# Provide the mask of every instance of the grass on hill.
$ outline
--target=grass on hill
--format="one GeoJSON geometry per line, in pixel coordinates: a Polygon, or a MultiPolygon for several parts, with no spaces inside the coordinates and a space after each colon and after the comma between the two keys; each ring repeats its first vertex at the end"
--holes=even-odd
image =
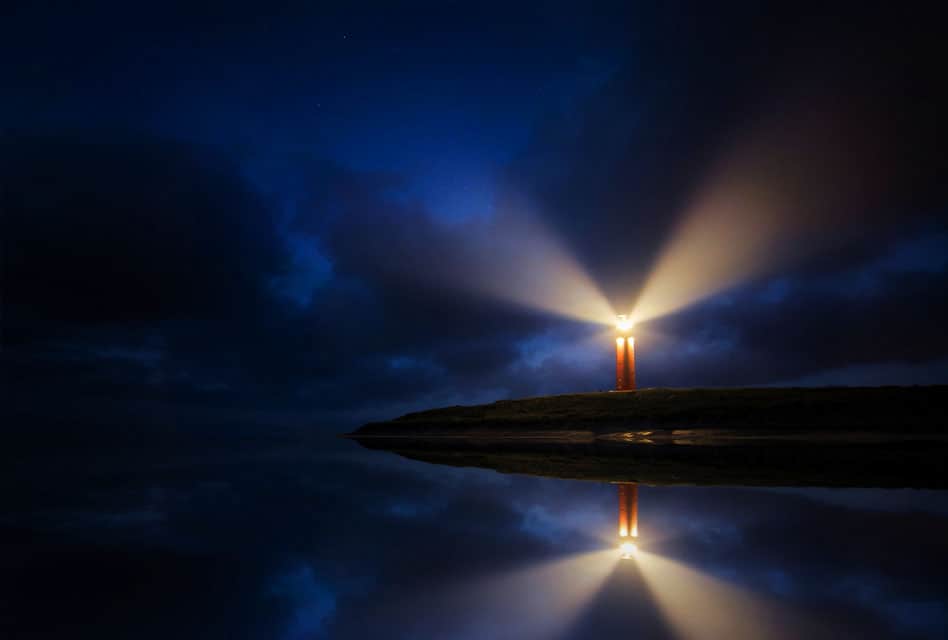
{"type": "Polygon", "coordinates": [[[479,432],[586,431],[597,433],[647,429],[819,430],[860,431],[896,431],[902,433],[944,432],[948,426],[948,386],[920,386],[916,387],[882,387],[645,389],[629,392],[608,392],[562,395],[501,401],[478,406],[456,406],[411,413],[390,421],[367,424],[352,434],[356,438],[373,436],[474,434],[479,432]]]}

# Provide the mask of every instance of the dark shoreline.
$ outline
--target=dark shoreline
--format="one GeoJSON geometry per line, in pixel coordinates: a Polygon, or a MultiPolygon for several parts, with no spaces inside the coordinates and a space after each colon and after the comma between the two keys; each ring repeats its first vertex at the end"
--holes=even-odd
{"type": "Polygon", "coordinates": [[[655,430],[708,429],[765,431],[851,431],[907,433],[948,433],[948,385],[896,387],[751,388],[689,389],[654,388],[628,392],[607,392],[563,395],[500,401],[484,405],[447,407],[407,414],[393,420],[366,424],[349,435],[356,438],[373,435],[451,435],[473,433],[501,432],[522,434],[540,431],[570,431],[600,433],[655,430]]]}
{"type": "Polygon", "coordinates": [[[567,395],[509,401],[471,407],[452,407],[406,415],[395,420],[367,425],[346,436],[371,449],[387,450],[409,458],[440,464],[488,468],[502,472],[585,480],[700,485],[948,488],[948,386],[904,387],[788,389],[650,389],[633,392],[567,395]]]}
{"type": "Polygon", "coordinates": [[[369,437],[356,440],[367,449],[387,451],[411,459],[442,465],[491,469],[503,473],[606,482],[635,482],[652,485],[801,486],[819,487],[948,489],[948,447],[944,440],[877,444],[843,443],[813,445],[808,443],[723,446],[641,445],[595,439],[590,442],[519,439],[369,437]]]}

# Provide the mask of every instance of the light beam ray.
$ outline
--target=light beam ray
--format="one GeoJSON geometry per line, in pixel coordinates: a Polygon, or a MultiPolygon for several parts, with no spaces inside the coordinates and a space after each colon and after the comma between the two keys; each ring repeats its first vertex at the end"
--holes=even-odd
{"type": "Polygon", "coordinates": [[[468,272],[470,285],[481,292],[520,305],[587,322],[608,325],[614,321],[615,312],[599,288],[577,261],[543,224],[525,215],[507,216],[495,221],[486,250],[468,272]]]}
{"type": "Polygon", "coordinates": [[[551,640],[566,632],[592,601],[619,561],[615,549],[579,553],[520,569],[475,579],[426,598],[429,608],[445,616],[445,620],[420,621],[418,630],[423,637],[495,638],[499,640],[551,640]]]}
{"type": "MultiPolygon", "coordinates": [[[[614,321],[615,315],[611,305],[592,278],[546,224],[531,212],[530,206],[511,197],[494,216],[451,223],[428,216],[419,217],[414,224],[419,228],[398,246],[400,251],[379,267],[390,277],[405,281],[414,280],[431,284],[447,293],[460,289],[501,300],[514,305],[541,311],[584,322],[607,325],[614,321]]],[[[385,239],[380,239],[380,251],[385,249],[385,239]]]]}
{"type": "Polygon", "coordinates": [[[633,317],[639,323],[671,313],[735,285],[759,269],[779,234],[773,209],[764,208],[759,215],[750,214],[745,203],[735,193],[712,193],[690,213],[679,227],[672,242],[661,254],[634,306],[633,317]]]}
{"type": "Polygon", "coordinates": [[[471,588],[466,601],[477,610],[483,611],[483,618],[504,619],[504,630],[494,638],[554,638],[568,628],[594,597],[618,562],[613,549],[578,554],[537,566],[487,579],[471,588]]]}
{"type": "Polygon", "coordinates": [[[674,312],[845,239],[856,225],[865,225],[865,214],[884,196],[887,184],[882,140],[874,140],[831,112],[815,114],[811,104],[804,109],[797,105],[775,114],[750,131],[714,166],[649,274],[634,305],[633,317],[638,323],[674,312]]]}
{"type": "Polygon", "coordinates": [[[667,558],[639,550],[636,561],[658,607],[669,624],[682,640],[754,640],[758,638],[785,639],[830,637],[826,629],[784,606],[754,595],[740,588],[667,558]]]}

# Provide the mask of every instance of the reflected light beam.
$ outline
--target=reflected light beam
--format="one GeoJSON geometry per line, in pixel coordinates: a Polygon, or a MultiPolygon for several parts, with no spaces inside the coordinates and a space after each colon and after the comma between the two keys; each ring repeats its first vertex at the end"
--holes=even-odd
{"type": "Polygon", "coordinates": [[[586,609],[619,562],[619,557],[614,548],[576,554],[519,570],[480,579],[443,595],[439,603],[444,609],[462,612],[468,623],[463,630],[454,630],[455,635],[466,637],[488,637],[500,639],[554,639],[568,631],[572,624],[586,609]]]}
{"type": "Polygon", "coordinates": [[[786,639],[827,637],[825,630],[786,607],[751,594],[747,591],[677,562],[639,549],[634,558],[658,606],[667,622],[675,631],[678,637],[687,640],[755,640],[759,638],[786,639]]]}

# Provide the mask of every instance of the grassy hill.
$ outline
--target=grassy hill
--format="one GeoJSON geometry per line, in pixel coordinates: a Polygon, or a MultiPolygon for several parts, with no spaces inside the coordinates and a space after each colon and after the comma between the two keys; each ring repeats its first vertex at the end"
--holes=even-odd
{"type": "Polygon", "coordinates": [[[450,407],[406,415],[391,421],[368,424],[349,435],[365,447],[389,451],[410,458],[438,464],[488,468],[502,472],[599,481],[710,485],[948,488],[948,386],[921,387],[700,389],[646,389],[633,392],[565,395],[498,402],[486,405],[450,407]]]}
{"type": "Polygon", "coordinates": [[[355,437],[410,435],[472,436],[479,433],[516,435],[537,432],[589,432],[596,434],[633,430],[699,429],[785,431],[789,430],[921,433],[944,432],[948,429],[948,386],[922,386],[915,387],[740,388],[688,389],[655,388],[626,392],[586,393],[510,400],[475,406],[455,406],[408,414],[390,421],[366,424],[351,435],[355,437]]]}

